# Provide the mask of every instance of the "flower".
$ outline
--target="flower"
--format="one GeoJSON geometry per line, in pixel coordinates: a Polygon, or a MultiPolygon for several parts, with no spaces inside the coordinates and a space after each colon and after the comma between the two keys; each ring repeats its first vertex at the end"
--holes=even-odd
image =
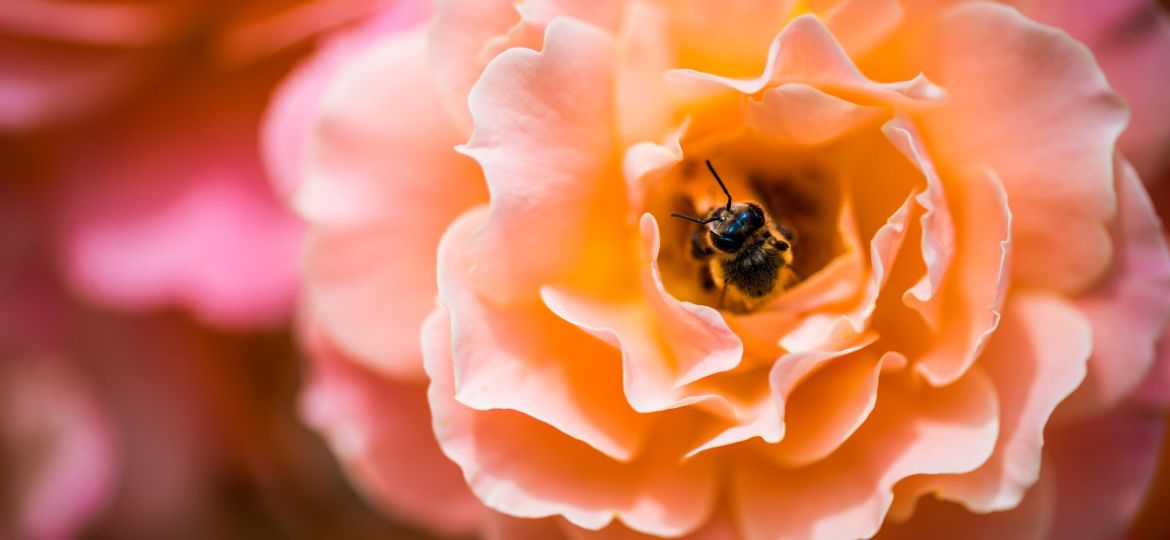
{"type": "MultiPolygon", "coordinates": [[[[205,324],[238,329],[271,328],[288,324],[296,289],[296,258],[302,227],[274,195],[261,162],[258,133],[268,96],[296,58],[310,51],[303,44],[320,32],[373,14],[379,4],[366,0],[299,0],[229,8],[205,2],[178,2],[169,9],[190,12],[182,32],[176,27],[165,45],[140,53],[169,68],[150,71],[154,85],[148,94],[126,87],[118,97],[136,96],[133,103],[79,123],[78,118],[60,119],[74,124],[50,144],[62,185],[62,199],[57,205],[63,270],[78,294],[101,305],[139,312],[178,306],[189,310],[205,324]]],[[[111,13],[108,19],[96,19],[94,33],[118,36],[119,15],[143,25],[142,32],[162,33],[164,28],[146,27],[148,13],[163,7],[96,5],[91,10],[111,13]]],[[[0,9],[13,17],[52,7],[40,2],[22,0],[21,4],[0,9]]],[[[413,16],[410,2],[398,2],[379,9],[403,17],[413,16]]],[[[51,34],[54,25],[25,25],[51,34]]],[[[52,109],[83,107],[78,99],[52,109]]],[[[66,62],[45,62],[46,70],[66,66],[66,62]]]]}
{"type": "Polygon", "coordinates": [[[1170,316],[1170,255],[1139,176],[1116,148],[1127,114],[1085,46],[1002,5],[983,2],[528,2],[440,2],[431,27],[373,41],[331,71],[303,144],[292,204],[308,226],[303,293],[317,367],[308,402],[333,403],[332,414],[309,414],[356,477],[388,509],[431,524],[442,520],[406,503],[420,476],[448,479],[442,463],[425,462],[397,487],[392,480],[408,462],[395,431],[382,417],[425,378],[435,436],[477,500],[491,510],[478,516],[488,534],[517,538],[514,526],[581,536],[797,538],[930,537],[948,531],[1028,537],[1097,538],[1120,533],[1139,504],[1156,451],[1167,395],[1152,377],[1166,367],[1153,348],[1170,316]],[[701,216],[727,200],[701,163],[711,160],[736,201],[754,200],[795,234],[793,269],[801,280],[760,308],[729,303],[701,279],[702,266],[690,253],[695,224],[669,217],[675,212],[701,216]]]}

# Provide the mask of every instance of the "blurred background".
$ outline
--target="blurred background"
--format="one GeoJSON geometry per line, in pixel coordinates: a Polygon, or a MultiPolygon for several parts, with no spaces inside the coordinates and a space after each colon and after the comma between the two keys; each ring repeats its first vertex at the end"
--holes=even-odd
{"type": "MultiPolygon", "coordinates": [[[[300,225],[282,203],[281,163],[265,163],[263,144],[280,144],[280,133],[262,133],[276,88],[323,44],[358,25],[379,21],[398,27],[422,23],[430,11],[426,1],[330,0],[0,0],[0,538],[423,538],[419,533],[372,509],[348,483],[323,441],[300,421],[298,393],[307,365],[298,352],[295,315],[300,225]]],[[[1137,78],[1170,72],[1170,34],[1166,2],[1074,1],[1078,6],[1120,6],[1116,17],[1049,19],[1092,46],[1110,79],[1135,107],[1134,126],[1127,138],[1170,137],[1170,88],[1135,84],[1137,78]]],[[[1170,539],[1170,452],[1165,451],[1152,496],[1132,532],[1133,538],[1170,539]]],[[[1170,215],[1170,153],[1130,156],[1139,166],[1164,216],[1170,215]]]]}

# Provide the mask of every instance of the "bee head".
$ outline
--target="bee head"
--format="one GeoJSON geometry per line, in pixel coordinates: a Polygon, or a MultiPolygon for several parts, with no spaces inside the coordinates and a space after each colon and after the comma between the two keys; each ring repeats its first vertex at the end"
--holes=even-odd
{"type": "Polygon", "coordinates": [[[733,204],[728,208],[722,207],[715,210],[710,217],[715,219],[707,224],[712,246],[722,252],[733,253],[742,248],[743,244],[748,238],[765,224],[765,215],[763,209],[754,202],[733,204]]]}
{"type": "Polygon", "coordinates": [[[730,193],[709,160],[705,163],[727,198],[726,206],[717,208],[708,214],[707,219],[701,219],[676,213],[672,216],[704,225],[708,228],[711,244],[721,252],[733,253],[739,250],[748,237],[765,225],[766,218],[763,210],[759,205],[750,202],[734,204],[730,193]]]}

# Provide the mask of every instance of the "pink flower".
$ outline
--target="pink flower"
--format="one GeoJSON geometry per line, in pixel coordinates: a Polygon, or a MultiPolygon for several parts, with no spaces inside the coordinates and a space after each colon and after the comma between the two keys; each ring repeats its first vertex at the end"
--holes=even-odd
{"type": "MultiPolygon", "coordinates": [[[[151,54],[174,56],[168,60],[180,68],[169,69],[148,95],[140,96],[134,103],[66,133],[59,168],[65,179],[60,213],[64,269],[79,295],[101,304],[138,312],[176,306],[191,310],[203,323],[243,329],[287,324],[296,288],[296,254],[301,238],[301,226],[274,195],[261,163],[258,135],[261,115],[272,89],[305,46],[289,49],[318,33],[371,13],[376,4],[368,0],[284,1],[231,8],[190,5],[183,9],[203,20],[183,42],[202,40],[200,56],[164,48],[151,54]]],[[[125,15],[159,8],[93,6],[125,15]]],[[[21,0],[25,10],[49,9],[48,4],[21,0]]],[[[93,30],[117,35],[116,27],[103,27],[93,30]]],[[[45,32],[55,31],[53,26],[33,26],[45,32]]],[[[26,12],[10,7],[13,17],[26,12]]]]}
{"type": "Polygon", "coordinates": [[[62,226],[61,253],[67,277],[82,297],[110,306],[139,311],[175,306],[187,307],[202,321],[221,326],[245,328],[286,324],[296,290],[296,256],[302,229],[274,195],[261,165],[256,128],[270,87],[278,81],[283,70],[272,67],[229,78],[203,74],[180,80],[164,92],[96,126],[76,134],[62,168],[66,178],[58,211],[62,226]]]}
{"type": "Polygon", "coordinates": [[[1155,378],[1167,368],[1153,350],[1170,314],[1170,256],[1144,187],[1115,145],[1126,124],[1126,110],[1083,45],[1002,5],[980,2],[680,2],[441,2],[429,30],[390,35],[348,55],[343,65],[304,75],[328,78],[300,142],[268,147],[297,161],[291,203],[308,225],[303,290],[309,349],[318,364],[305,409],[363,488],[388,510],[452,533],[475,526],[495,537],[889,538],[992,534],[1026,538],[1101,538],[1121,532],[1142,499],[1170,392],[1155,378]],[[729,198],[755,202],[794,236],[770,232],[776,255],[755,253],[796,276],[770,293],[750,279],[767,275],[757,268],[725,285],[735,257],[701,254],[721,239],[671,213],[717,217],[729,198]],[[431,441],[404,442],[422,417],[401,416],[424,379],[437,443],[488,512],[477,511],[452,484],[448,465],[424,456],[431,441]],[[727,196],[702,164],[710,160],[727,185],[727,196]]]}

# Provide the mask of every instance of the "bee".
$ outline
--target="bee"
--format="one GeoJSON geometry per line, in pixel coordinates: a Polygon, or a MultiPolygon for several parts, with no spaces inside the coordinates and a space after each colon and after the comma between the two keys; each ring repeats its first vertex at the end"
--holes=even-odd
{"type": "Polygon", "coordinates": [[[702,219],[674,212],[671,216],[700,225],[691,236],[691,255],[700,265],[700,285],[706,292],[720,288],[719,307],[739,312],[750,312],[764,305],[799,279],[792,267],[794,234],[789,230],[775,223],[761,205],[751,201],[734,203],[730,192],[708,159],[706,165],[727,198],[726,205],[710,209],[702,219]]]}

